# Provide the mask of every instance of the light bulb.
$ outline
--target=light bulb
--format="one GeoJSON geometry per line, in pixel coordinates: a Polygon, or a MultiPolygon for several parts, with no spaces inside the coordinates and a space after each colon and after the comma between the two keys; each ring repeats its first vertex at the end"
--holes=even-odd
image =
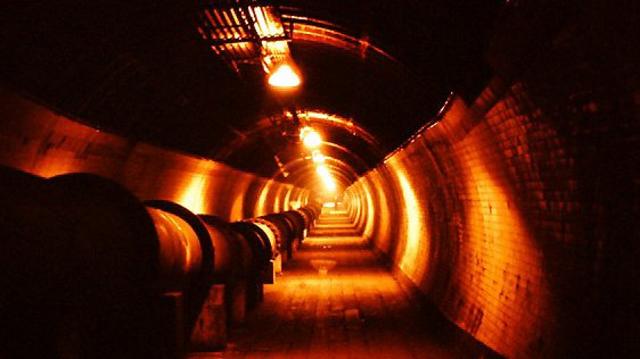
{"type": "Polygon", "coordinates": [[[299,86],[301,82],[299,75],[295,72],[291,66],[285,63],[277,67],[275,71],[271,74],[268,80],[269,85],[276,88],[281,88],[285,89],[294,88],[299,86]]]}

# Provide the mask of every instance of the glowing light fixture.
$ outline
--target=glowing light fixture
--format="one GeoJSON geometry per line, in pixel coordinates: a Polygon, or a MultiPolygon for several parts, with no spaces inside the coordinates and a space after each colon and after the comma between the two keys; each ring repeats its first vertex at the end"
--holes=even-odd
{"type": "Polygon", "coordinates": [[[335,182],[332,181],[334,180],[329,180],[331,181],[325,181],[324,185],[327,190],[327,191],[331,192],[335,192],[336,190],[336,186],[335,182]]]}
{"type": "Polygon", "coordinates": [[[300,85],[301,81],[300,77],[293,69],[289,64],[283,63],[275,69],[275,70],[270,76],[268,80],[269,85],[275,88],[288,89],[296,88],[300,85]]]}
{"type": "Polygon", "coordinates": [[[312,161],[317,164],[321,164],[324,163],[325,159],[325,156],[318,150],[314,150],[312,153],[312,161]]]}
{"type": "Polygon", "coordinates": [[[303,127],[300,132],[300,137],[303,142],[304,146],[310,149],[314,149],[320,146],[322,142],[322,138],[318,132],[309,127],[303,127]]]}
{"type": "Polygon", "coordinates": [[[328,169],[324,165],[321,165],[317,166],[316,171],[320,177],[325,187],[329,192],[333,192],[336,190],[336,186],[335,182],[328,169]]]}
{"type": "Polygon", "coordinates": [[[316,172],[324,179],[325,178],[330,178],[331,175],[330,174],[328,170],[324,165],[321,165],[316,168],[316,172]]]}

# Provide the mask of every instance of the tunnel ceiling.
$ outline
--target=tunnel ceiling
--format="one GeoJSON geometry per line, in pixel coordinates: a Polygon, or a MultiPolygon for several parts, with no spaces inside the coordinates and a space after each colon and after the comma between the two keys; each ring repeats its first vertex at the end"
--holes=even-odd
{"type": "Polygon", "coordinates": [[[309,112],[323,114],[326,121],[314,120],[327,140],[336,144],[325,152],[348,165],[358,174],[370,168],[435,114],[451,91],[472,97],[489,77],[482,58],[493,20],[500,9],[500,1],[214,1],[137,1],[133,2],[60,0],[52,1],[15,2],[3,6],[0,45],[3,56],[2,81],[4,85],[82,122],[129,137],[226,162],[235,167],[269,177],[284,173],[302,155],[296,136],[296,121],[307,121],[309,112]],[[206,18],[205,9],[222,9],[240,6],[268,6],[281,21],[287,36],[290,54],[303,76],[303,85],[293,98],[281,99],[266,87],[265,74],[259,66],[238,68],[222,54],[212,51],[211,42],[198,33],[206,18]],[[376,141],[368,141],[346,126],[336,126],[326,118],[334,118],[372,135],[376,141]]]}

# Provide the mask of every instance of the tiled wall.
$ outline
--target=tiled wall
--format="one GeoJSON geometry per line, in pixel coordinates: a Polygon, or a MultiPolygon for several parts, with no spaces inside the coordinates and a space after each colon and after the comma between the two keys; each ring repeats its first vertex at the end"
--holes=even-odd
{"type": "Polygon", "coordinates": [[[621,12],[601,12],[597,6],[572,15],[551,37],[536,44],[521,44],[521,57],[509,63],[508,47],[495,46],[492,54],[496,75],[476,101],[468,105],[455,96],[436,125],[424,130],[348,190],[350,196],[373,201],[373,211],[366,231],[377,248],[388,254],[394,269],[411,280],[451,321],[496,351],[510,357],[579,357],[592,356],[629,357],[638,347],[639,266],[635,264],[639,252],[640,162],[640,76],[638,56],[623,52],[632,44],[621,12]]]}
{"type": "Polygon", "coordinates": [[[236,220],[289,209],[291,202],[307,202],[308,192],[292,186],[242,172],[220,163],[175,152],[105,133],[73,121],[31,101],[0,89],[0,112],[3,116],[0,122],[0,164],[45,177],[74,172],[87,172],[101,175],[121,183],[141,199],[165,199],[179,203],[195,212],[216,215],[228,220],[236,220]]]}

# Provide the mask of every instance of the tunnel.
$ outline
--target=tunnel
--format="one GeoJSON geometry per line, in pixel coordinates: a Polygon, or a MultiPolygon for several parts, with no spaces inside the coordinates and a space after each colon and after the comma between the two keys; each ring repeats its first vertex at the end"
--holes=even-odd
{"type": "Polygon", "coordinates": [[[0,8],[0,358],[637,358],[640,354],[640,50],[640,7],[632,1],[576,0],[395,0],[164,0],[114,1],[6,1],[0,8]]]}

